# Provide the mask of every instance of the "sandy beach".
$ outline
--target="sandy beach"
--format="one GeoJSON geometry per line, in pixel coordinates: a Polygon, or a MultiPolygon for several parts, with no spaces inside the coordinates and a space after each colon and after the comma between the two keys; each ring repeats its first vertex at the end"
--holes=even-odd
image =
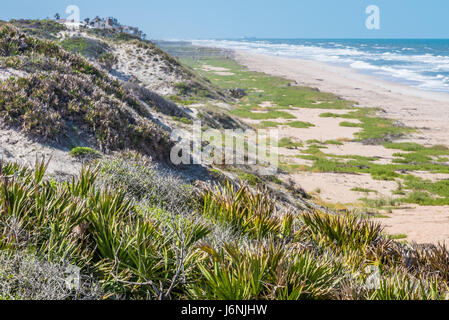
{"type": "MultiPolygon", "coordinates": [[[[396,83],[385,81],[369,75],[359,73],[354,70],[313,61],[256,54],[245,51],[236,51],[235,56],[237,61],[252,70],[286,78],[296,82],[300,86],[314,87],[324,92],[330,92],[344,99],[356,102],[360,107],[375,107],[381,109],[380,116],[396,120],[404,125],[418,129],[416,133],[411,134],[400,141],[415,142],[425,146],[439,145],[449,146],[449,136],[446,131],[449,123],[449,95],[424,91],[396,83]]],[[[297,172],[290,175],[294,182],[311,194],[319,190],[319,198],[329,203],[355,204],[358,199],[366,195],[355,190],[359,188],[371,189],[380,197],[394,198],[393,191],[396,187],[396,182],[375,180],[369,175],[360,175],[329,173],[297,172]]],[[[419,243],[449,243],[449,207],[422,207],[414,205],[392,210],[388,215],[391,218],[377,219],[386,227],[386,231],[391,234],[407,234],[407,241],[415,241],[419,243]]],[[[295,129],[284,127],[279,128],[281,137],[297,138],[303,141],[309,139],[350,139],[359,128],[339,128],[339,119],[319,118],[319,113],[327,111],[295,108],[290,112],[300,120],[314,123],[314,128],[295,129]]],[[[379,163],[390,163],[394,152],[381,146],[370,145],[354,142],[348,142],[341,146],[332,146],[328,148],[328,153],[344,155],[356,155],[379,158],[379,163]]],[[[305,164],[305,160],[294,158],[295,150],[289,150],[282,155],[290,157],[292,163],[305,164]]],[[[425,178],[432,181],[447,180],[448,176],[429,173],[425,178]]]]}
{"type": "Polygon", "coordinates": [[[449,123],[449,94],[424,91],[400,84],[381,80],[372,76],[359,73],[352,69],[340,67],[314,61],[255,54],[247,51],[236,51],[236,60],[252,70],[283,77],[296,81],[299,85],[317,88],[322,91],[332,93],[344,99],[354,101],[363,107],[378,107],[386,112],[382,115],[388,118],[396,119],[408,126],[417,128],[421,131],[410,138],[422,144],[435,145],[440,144],[449,145],[449,136],[446,131],[449,123]]]}

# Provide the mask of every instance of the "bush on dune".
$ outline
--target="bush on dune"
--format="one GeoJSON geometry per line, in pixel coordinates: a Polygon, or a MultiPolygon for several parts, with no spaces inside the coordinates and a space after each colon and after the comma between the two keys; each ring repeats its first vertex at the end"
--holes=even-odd
{"type": "MultiPolygon", "coordinates": [[[[51,297],[61,299],[87,298],[182,299],[188,298],[201,299],[444,299],[448,291],[447,250],[443,247],[425,247],[401,244],[382,236],[382,230],[377,224],[349,214],[340,216],[318,212],[314,213],[290,214],[277,209],[275,197],[265,190],[246,187],[233,187],[229,184],[215,188],[200,186],[197,192],[192,192],[175,177],[159,172],[149,164],[128,155],[109,160],[100,160],[98,169],[83,169],[79,177],[61,183],[45,178],[45,163],[37,163],[34,171],[9,162],[0,164],[0,257],[20,257],[22,251],[36,258],[37,264],[24,261],[35,277],[44,267],[55,271],[48,276],[50,288],[46,295],[39,291],[33,296],[26,285],[19,281],[6,283],[14,288],[0,293],[6,299],[17,293],[17,298],[51,297]],[[53,274],[58,274],[65,263],[80,267],[82,274],[91,274],[84,293],[74,296],[59,288],[59,282],[51,286],[53,274]],[[376,286],[367,285],[372,274],[367,271],[373,266],[378,269],[378,276],[375,280],[376,286]],[[219,234],[230,228],[235,236],[218,240],[219,234]],[[92,294],[93,287],[88,283],[101,285],[101,294],[92,294]]],[[[8,267],[7,273],[17,280],[21,275],[20,270],[8,267]]],[[[29,280],[37,287],[47,288],[34,277],[29,280]]]]}
{"type": "Polygon", "coordinates": [[[111,80],[106,74],[94,67],[81,57],[66,52],[54,43],[25,36],[8,24],[0,28],[0,65],[14,62],[19,70],[22,64],[33,65],[36,69],[44,64],[49,69],[21,78],[10,78],[0,83],[2,94],[0,101],[0,114],[6,123],[21,128],[24,132],[36,137],[63,141],[73,123],[82,128],[96,139],[99,147],[105,151],[133,148],[161,159],[167,159],[170,143],[165,132],[150,119],[148,110],[116,81],[111,80]]]}

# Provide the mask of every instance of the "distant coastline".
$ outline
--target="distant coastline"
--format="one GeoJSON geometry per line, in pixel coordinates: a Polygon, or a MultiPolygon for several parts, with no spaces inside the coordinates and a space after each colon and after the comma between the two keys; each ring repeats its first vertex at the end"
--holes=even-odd
{"type": "Polygon", "coordinates": [[[333,66],[347,67],[360,73],[373,75],[380,79],[403,84],[427,91],[449,93],[449,40],[360,40],[356,39],[348,40],[321,40],[281,39],[244,39],[240,40],[195,40],[191,42],[196,45],[216,47],[244,51],[252,53],[281,57],[315,61],[327,63],[333,66]]]}
{"type": "Polygon", "coordinates": [[[363,107],[371,107],[378,108],[383,111],[383,115],[388,118],[396,119],[408,126],[421,129],[411,141],[433,145],[441,144],[449,145],[449,137],[446,131],[446,127],[449,120],[449,94],[422,90],[398,83],[382,80],[372,76],[360,73],[355,70],[345,67],[335,66],[320,62],[295,58],[286,58],[263,54],[256,54],[249,51],[238,50],[234,52],[236,60],[252,70],[283,77],[296,81],[299,85],[317,88],[321,91],[335,94],[347,100],[354,101],[363,107]]]}

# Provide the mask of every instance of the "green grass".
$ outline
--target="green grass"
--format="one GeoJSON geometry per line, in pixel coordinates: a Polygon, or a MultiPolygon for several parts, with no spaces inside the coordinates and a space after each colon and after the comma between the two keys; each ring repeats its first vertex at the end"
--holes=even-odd
{"type": "Polygon", "coordinates": [[[397,125],[394,120],[383,118],[377,116],[378,109],[372,108],[359,108],[346,114],[336,114],[329,112],[321,114],[320,117],[327,117],[359,120],[361,123],[356,123],[348,121],[344,121],[339,125],[346,127],[359,127],[363,129],[356,133],[356,141],[367,142],[371,144],[384,144],[389,143],[394,139],[398,138],[408,133],[411,133],[415,131],[413,128],[397,125]]]}
{"type": "Polygon", "coordinates": [[[190,119],[184,117],[180,117],[174,116],[171,118],[174,120],[188,125],[193,124],[193,121],[190,119]]]}
{"type": "Polygon", "coordinates": [[[298,121],[294,121],[292,122],[288,122],[287,125],[293,128],[306,128],[315,127],[315,125],[311,123],[307,122],[298,121]]]}
{"type": "Polygon", "coordinates": [[[375,190],[365,188],[355,187],[356,188],[352,188],[351,191],[363,193],[379,193],[375,190]]]}
{"type": "Polygon", "coordinates": [[[70,151],[70,155],[73,157],[80,158],[89,157],[96,158],[102,155],[96,150],[89,147],[75,147],[70,151]]]}
{"type": "Polygon", "coordinates": [[[277,77],[274,77],[261,73],[249,71],[234,61],[229,59],[214,57],[212,58],[204,57],[200,60],[193,59],[189,57],[183,57],[181,61],[191,67],[197,72],[210,80],[213,84],[223,88],[242,88],[249,94],[242,99],[238,106],[239,111],[235,113],[238,116],[250,118],[249,111],[243,112],[247,105],[256,107],[266,101],[270,101],[279,109],[283,108],[288,109],[292,107],[317,108],[344,109],[350,109],[354,103],[349,101],[342,100],[331,94],[319,92],[311,88],[300,87],[296,86],[288,86],[290,81],[277,77]],[[221,76],[217,75],[213,72],[204,71],[202,67],[204,64],[228,69],[232,76],[221,76]],[[316,104],[317,101],[323,102],[320,104],[316,104]]]}
{"type": "Polygon", "coordinates": [[[324,142],[324,144],[329,145],[336,145],[341,146],[345,144],[339,141],[333,140],[328,140],[324,142]]]}
{"type": "Polygon", "coordinates": [[[403,240],[408,238],[409,237],[405,234],[396,234],[392,235],[387,235],[388,238],[394,240],[403,240]]]}
{"type": "Polygon", "coordinates": [[[302,142],[295,142],[290,138],[285,137],[285,138],[280,139],[278,143],[278,147],[284,148],[295,149],[303,147],[303,146],[302,142]]]}
{"type": "Polygon", "coordinates": [[[281,123],[272,121],[262,121],[261,123],[261,127],[266,128],[275,128],[280,126],[284,124],[281,123]]]}
{"type": "Polygon", "coordinates": [[[109,45],[103,42],[96,40],[80,37],[69,38],[65,39],[61,42],[61,46],[66,50],[75,53],[91,58],[97,58],[101,55],[105,53],[110,49],[109,45]]]}
{"type": "Polygon", "coordinates": [[[262,183],[262,180],[254,174],[241,172],[239,174],[238,172],[238,177],[243,181],[247,183],[252,186],[257,186],[257,185],[262,183]]]}
{"type": "Polygon", "coordinates": [[[342,122],[341,121],[340,126],[345,127],[352,127],[350,128],[362,127],[362,124],[350,122],[344,121],[346,122],[342,122]]]}

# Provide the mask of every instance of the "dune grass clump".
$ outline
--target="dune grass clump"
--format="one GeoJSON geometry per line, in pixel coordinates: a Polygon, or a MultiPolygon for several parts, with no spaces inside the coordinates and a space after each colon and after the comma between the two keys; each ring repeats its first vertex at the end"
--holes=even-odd
{"type": "Polygon", "coordinates": [[[315,127],[315,125],[311,123],[307,122],[299,121],[295,121],[291,122],[288,122],[287,125],[293,128],[306,128],[315,127]]]}
{"type": "Polygon", "coordinates": [[[370,246],[374,244],[382,238],[382,228],[380,224],[349,214],[337,215],[329,215],[316,212],[312,212],[314,213],[302,215],[302,220],[305,225],[304,231],[308,233],[313,238],[320,243],[331,246],[335,249],[350,250],[365,250],[370,246]]]}
{"type": "Polygon", "coordinates": [[[101,157],[101,153],[100,153],[96,150],[89,147],[76,147],[71,149],[70,154],[73,157],[80,159],[93,159],[101,157]]]}
{"type": "Polygon", "coordinates": [[[209,258],[198,266],[202,274],[199,285],[189,288],[189,296],[194,299],[227,300],[300,300],[311,299],[315,300],[330,298],[341,278],[336,266],[331,262],[318,258],[307,252],[294,252],[277,245],[269,245],[257,244],[248,248],[242,249],[234,245],[228,245],[218,251],[210,247],[201,248],[209,254],[209,258]]]}
{"type": "Polygon", "coordinates": [[[278,147],[292,149],[297,149],[303,147],[303,143],[301,142],[295,142],[291,140],[293,139],[286,137],[282,138],[278,141],[278,147]]]}
{"type": "Polygon", "coordinates": [[[224,187],[205,188],[202,195],[203,201],[202,208],[203,216],[211,219],[217,223],[230,226],[238,232],[260,239],[269,236],[278,236],[285,237],[290,235],[292,231],[292,215],[286,215],[282,218],[277,215],[274,199],[270,195],[267,190],[259,189],[253,192],[248,187],[244,185],[238,188],[228,182],[224,187]]]}

